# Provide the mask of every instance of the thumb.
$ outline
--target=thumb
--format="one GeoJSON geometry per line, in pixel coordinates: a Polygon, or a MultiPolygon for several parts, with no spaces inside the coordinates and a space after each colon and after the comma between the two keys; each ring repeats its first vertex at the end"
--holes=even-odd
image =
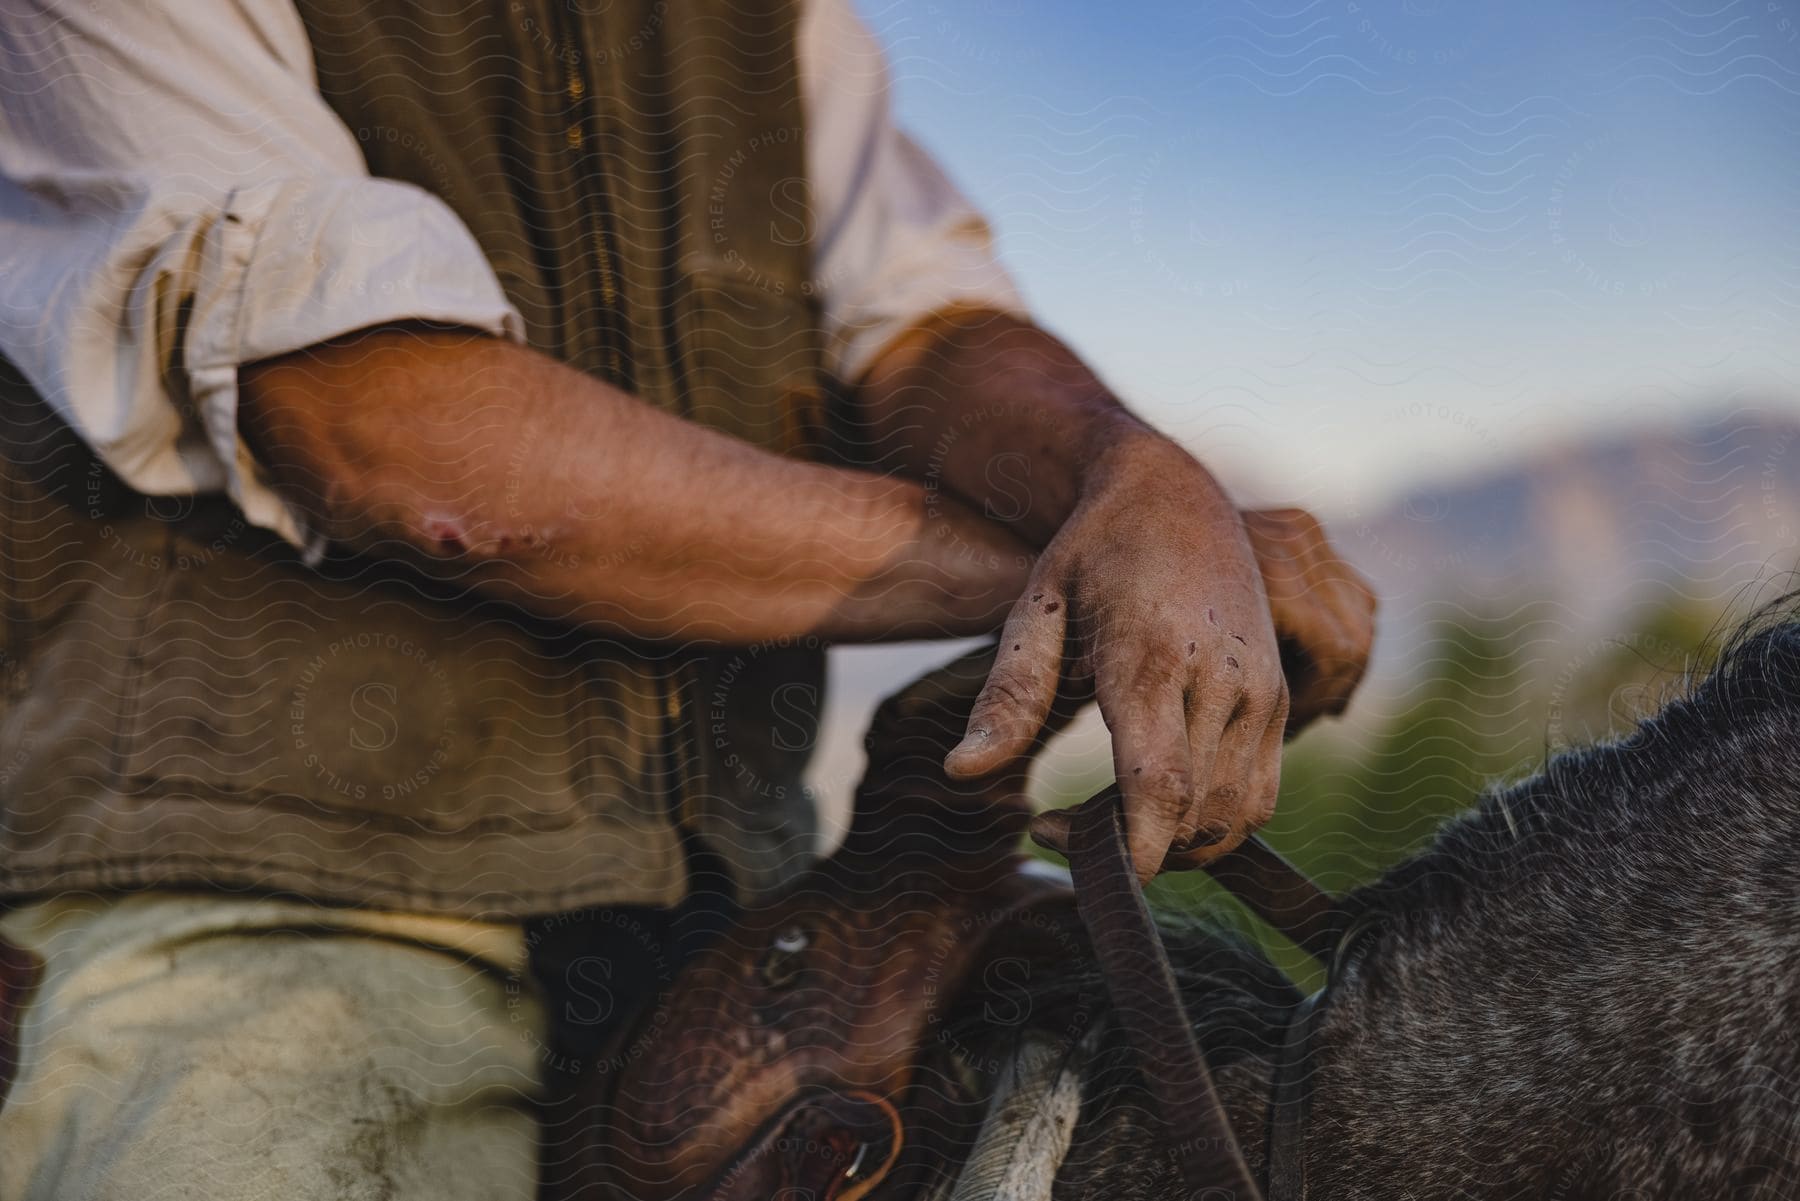
{"type": "Polygon", "coordinates": [[[1003,631],[995,663],[973,707],[964,738],[945,758],[945,770],[952,778],[967,779],[982,777],[1029,753],[1050,714],[1061,673],[1067,610],[1059,595],[1037,587],[1015,604],[1003,631]]]}

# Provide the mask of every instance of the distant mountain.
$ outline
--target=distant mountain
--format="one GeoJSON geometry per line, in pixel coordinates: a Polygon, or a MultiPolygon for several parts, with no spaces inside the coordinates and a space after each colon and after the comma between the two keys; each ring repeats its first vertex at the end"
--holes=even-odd
{"type": "Polygon", "coordinates": [[[1771,580],[1800,567],[1800,412],[1738,409],[1675,428],[1634,431],[1531,456],[1470,482],[1415,490],[1366,520],[1349,514],[1331,525],[1339,549],[1373,580],[1383,600],[1382,675],[1392,671],[1416,649],[1433,612],[1470,611],[1506,618],[1528,605],[1552,606],[1567,633],[1583,638],[1620,630],[1619,621],[1634,606],[1676,598],[1710,610],[1731,607],[1747,584],[1771,580]]]}

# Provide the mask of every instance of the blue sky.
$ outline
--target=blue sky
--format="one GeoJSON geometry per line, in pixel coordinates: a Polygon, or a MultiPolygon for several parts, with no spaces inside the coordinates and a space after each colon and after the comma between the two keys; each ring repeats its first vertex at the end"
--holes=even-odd
{"type": "Polygon", "coordinates": [[[1467,475],[1528,448],[1628,423],[1668,421],[1699,409],[1800,404],[1800,0],[1572,0],[1293,0],[1270,4],[1149,2],[1110,6],[1059,0],[858,0],[893,57],[901,117],[988,212],[1035,311],[1091,358],[1120,392],[1254,496],[1302,501],[1339,516],[1409,483],[1467,475]]]}

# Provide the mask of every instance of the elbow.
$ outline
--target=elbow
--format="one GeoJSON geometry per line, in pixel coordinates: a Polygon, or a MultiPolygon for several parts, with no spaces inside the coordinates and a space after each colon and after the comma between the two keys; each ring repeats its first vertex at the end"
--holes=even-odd
{"type": "Polygon", "coordinates": [[[306,462],[271,460],[266,465],[280,495],[307,517],[308,523],[334,545],[353,552],[447,566],[511,562],[520,564],[540,554],[546,539],[527,528],[513,528],[482,513],[478,505],[440,496],[424,485],[418,473],[384,467],[363,468],[335,457],[314,458],[306,462]]]}
{"type": "Polygon", "coordinates": [[[332,540],[358,551],[392,554],[460,570],[480,568],[540,575],[558,556],[553,531],[537,529],[526,523],[508,521],[482,511],[479,504],[461,504],[430,496],[423,496],[403,486],[370,489],[364,480],[362,492],[352,497],[341,491],[326,504],[325,527],[332,540]]]}

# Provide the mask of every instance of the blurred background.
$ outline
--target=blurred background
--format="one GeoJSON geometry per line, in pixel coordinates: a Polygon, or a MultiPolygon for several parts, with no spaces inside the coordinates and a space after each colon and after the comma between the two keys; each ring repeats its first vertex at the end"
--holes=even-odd
{"type": "MultiPolygon", "coordinates": [[[[1526,774],[1556,748],[1605,736],[1656,705],[1722,623],[1786,589],[1800,552],[1800,0],[1290,0],[1286,3],[1052,0],[861,0],[860,10],[892,52],[901,118],[991,217],[1005,255],[1039,318],[1081,350],[1128,401],[1192,449],[1248,503],[1299,503],[1321,515],[1341,551],[1373,579],[1384,601],[1375,665],[1351,712],[1292,745],[1273,841],[1336,889],[1372,877],[1493,780],[1526,774]]],[[[834,652],[831,709],[816,785],[840,810],[861,768],[859,736],[876,699],[954,652],[948,643],[834,652]]],[[[1079,800],[1110,778],[1105,730],[1089,719],[1040,762],[1033,789],[1046,804],[1079,800]]],[[[1157,886],[1178,898],[1200,885],[1184,879],[1157,886]]]]}

